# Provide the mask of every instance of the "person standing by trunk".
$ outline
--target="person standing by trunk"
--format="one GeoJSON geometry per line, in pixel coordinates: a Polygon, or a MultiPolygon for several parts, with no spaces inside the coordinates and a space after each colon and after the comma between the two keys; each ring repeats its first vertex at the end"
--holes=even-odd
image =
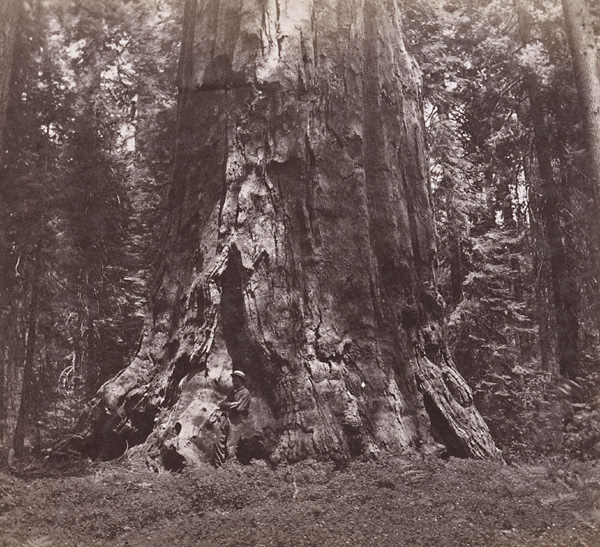
{"type": "Polygon", "coordinates": [[[247,380],[246,375],[241,371],[235,370],[232,374],[233,389],[226,398],[218,405],[221,412],[221,421],[220,425],[221,431],[215,443],[213,454],[213,462],[215,467],[219,467],[228,459],[235,456],[238,444],[240,439],[243,423],[248,416],[251,397],[249,391],[246,386],[247,380]]]}

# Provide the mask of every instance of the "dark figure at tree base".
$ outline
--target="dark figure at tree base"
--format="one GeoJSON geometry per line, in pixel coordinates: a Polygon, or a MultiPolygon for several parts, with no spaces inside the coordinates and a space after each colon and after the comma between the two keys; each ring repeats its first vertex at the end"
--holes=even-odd
{"type": "Polygon", "coordinates": [[[221,429],[217,437],[213,452],[213,464],[218,468],[228,459],[233,458],[236,454],[237,446],[240,440],[243,423],[248,416],[250,401],[250,394],[246,386],[246,376],[243,372],[235,370],[232,374],[233,389],[229,394],[226,399],[219,404],[219,409],[215,412],[211,418],[216,428],[221,429]]]}

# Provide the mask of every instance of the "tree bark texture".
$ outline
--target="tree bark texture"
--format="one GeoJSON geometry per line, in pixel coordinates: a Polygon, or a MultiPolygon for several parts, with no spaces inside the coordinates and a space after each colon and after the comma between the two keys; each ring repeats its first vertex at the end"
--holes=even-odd
{"type": "MultiPolygon", "coordinates": [[[[8,340],[14,336],[15,326],[6,320],[11,314],[12,306],[11,301],[12,293],[11,289],[12,283],[11,262],[9,258],[9,248],[6,231],[6,221],[8,213],[4,199],[0,196],[0,303],[0,335],[3,341],[1,349],[2,369],[2,380],[0,384],[0,445],[7,445],[10,441],[8,430],[8,424],[11,412],[9,408],[11,399],[10,390],[13,381],[11,373],[9,344],[8,340]]],[[[6,128],[6,118],[10,94],[17,27],[20,9],[20,0],[5,0],[0,3],[0,170],[3,164],[4,147],[6,128]]]]}
{"type": "Polygon", "coordinates": [[[587,136],[586,142],[588,147],[590,176],[592,176],[597,208],[600,212],[600,74],[598,68],[598,54],[588,6],[586,0],[562,0],[563,10],[572,58],[577,87],[584,110],[584,119],[587,136]]]}
{"type": "Polygon", "coordinates": [[[24,363],[26,350],[24,346],[26,326],[21,324],[20,318],[24,316],[23,304],[13,299],[3,312],[1,333],[3,337],[2,352],[4,378],[2,396],[2,406],[0,412],[0,447],[7,448],[12,445],[13,435],[18,417],[23,373],[21,364],[24,363]]]}
{"type": "Polygon", "coordinates": [[[26,349],[22,375],[23,379],[16,425],[14,430],[12,447],[17,458],[22,457],[24,452],[26,431],[31,424],[32,411],[38,403],[33,400],[37,395],[34,390],[34,360],[37,335],[38,309],[40,286],[42,239],[36,245],[34,256],[34,263],[31,278],[31,299],[29,305],[27,324],[27,334],[26,349]]]}
{"type": "Polygon", "coordinates": [[[3,0],[0,4],[0,150],[2,150],[5,136],[6,118],[12,72],[13,58],[16,38],[16,34],[20,0],[3,0]]]}
{"type": "MultiPolygon", "coordinates": [[[[584,123],[588,156],[588,173],[592,180],[592,186],[594,193],[594,202],[591,226],[593,256],[593,261],[596,279],[600,279],[600,101],[600,73],[598,65],[598,54],[588,6],[586,0],[562,0],[563,11],[578,92],[584,111],[584,123]]],[[[595,286],[598,290],[598,281],[595,286]]]]}
{"type": "MultiPolygon", "coordinates": [[[[21,0],[1,0],[0,5],[0,168],[3,168],[4,145],[6,134],[7,113],[10,94],[10,89],[12,78],[12,72],[18,22],[21,8],[21,0]]],[[[8,283],[6,269],[10,267],[8,258],[8,244],[6,236],[6,220],[8,213],[4,198],[0,195],[0,295],[9,296],[5,287],[8,283]]]]}
{"type": "Polygon", "coordinates": [[[332,458],[401,451],[443,441],[453,455],[500,459],[500,454],[472,401],[471,392],[455,368],[445,348],[440,321],[442,306],[433,285],[435,238],[429,198],[418,70],[403,44],[399,9],[396,1],[188,0],[178,84],[180,89],[178,138],[169,230],[141,350],[129,367],[103,386],[81,422],[82,450],[105,457],[117,456],[126,446],[144,442],[151,454],[193,462],[206,460],[214,438],[207,420],[227,392],[230,371],[241,368],[248,376],[252,402],[242,440],[257,443],[273,459],[332,458]]]}

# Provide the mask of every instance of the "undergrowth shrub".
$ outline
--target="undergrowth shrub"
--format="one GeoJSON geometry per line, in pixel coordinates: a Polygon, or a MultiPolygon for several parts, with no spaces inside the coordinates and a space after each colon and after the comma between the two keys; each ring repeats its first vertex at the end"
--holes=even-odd
{"type": "Polygon", "coordinates": [[[507,459],[529,459],[553,453],[560,450],[560,436],[555,435],[560,421],[560,403],[553,388],[553,377],[550,373],[516,365],[509,373],[498,373],[491,371],[473,387],[475,402],[482,412],[496,441],[507,459]]]}
{"type": "Polygon", "coordinates": [[[600,374],[594,371],[577,378],[575,385],[567,384],[563,386],[564,396],[576,400],[567,407],[565,419],[565,448],[569,454],[581,459],[600,458],[600,374]]]}
{"type": "Polygon", "coordinates": [[[489,426],[494,438],[508,460],[533,460],[550,456],[587,459],[600,457],[600,373],[590,373],[571,381],[544,371],[517,365],[508,373],[489,372],[474,387],[474,399],[489,426]]]}

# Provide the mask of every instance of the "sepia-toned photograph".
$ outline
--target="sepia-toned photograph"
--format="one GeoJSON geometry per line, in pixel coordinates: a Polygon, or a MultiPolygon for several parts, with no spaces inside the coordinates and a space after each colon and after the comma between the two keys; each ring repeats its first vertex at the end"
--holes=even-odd
{"type": "Polygon", "coordinates": [[[599,547],[600,535],[600,0],[0,0],[0,547],[599,547]]]}

